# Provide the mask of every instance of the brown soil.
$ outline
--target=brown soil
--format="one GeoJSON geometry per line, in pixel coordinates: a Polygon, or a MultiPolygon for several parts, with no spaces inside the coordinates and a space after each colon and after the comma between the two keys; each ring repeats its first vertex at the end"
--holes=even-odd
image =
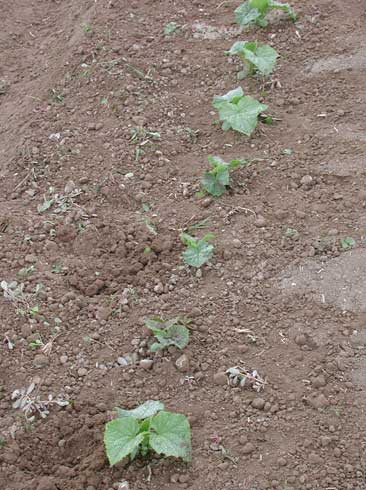
{"type": "Polygon", "coordinates": [[[365,299],[364,254],[366,189],[364,116],[366,111],[365,53],[366,43],[364,4],[358,0],[293,0],[300,19],[296,24],[281,20],[267,28],[238,36],[232,13],[240,2],[148,0],[14,0],[1,2],[0,63],[0,281],[23,283],[30,307],[1,297],[0,446],[0,489],[8,490],[108,490],[126,479],[131,490],[155,489],[244,490],[364,490],[366,469],[365,403],[366,371],[365,299]],[[132,407],[148,399],[161,399],[169,409],[190,415],[193,438],[193,463],[150,458],[110,469],[104,455],[103,429],[115,406],[132,407]],[[237,67],[224,53],[236,39],[253,37],[271,43],[282,55],[270,85],[253,78],[240,83],[244,89],[266,103],[277,120],[270,126],[261,125],[251,139],[219,129],[211,98],[238,86],[237,67]],[[180,372],[174,364],[180,354],[173,349],[154,358],[147,352],[143,319],[158,314],[166,317],[185,315],[193,319],[190,345],[185,350],[187,372],[180,372]],[[219,199],[198,198],[199,178],[207,167],[207,154],[260,159],[257,163],[234,172],[232,190],[219,199]],[[182,264],[179,231],[208,218],[207,230],[215,233],[215,257],[199,277],[182,264]],[[51,407],[48,417],[29,423],[11,401],[12,392],[35,381],[42,399],[58,394],[71,401],[67,408],[51,407]],[[238,364],[257,371],[268,380],[262,392],[228,386],[223,371],[238,364]],[[138,362],[123,368],[116,360],[129,352],[138,362]],[[342,249],[340,239],[351,236],[357,244],[350,250],[342,249]],[[164,37],[163,27],[174,20],[180,30],[164,37]],[[141,358],[155,359],[152,370],[145,370],[138,364],[141,358]],[[51,196],[56,202],[39,213],[36,208],[51,196]],[[213,450],[218,439],[226,451],[213,450]],[[355,171],[342,172],[342,161],[355,171]],[[44,285],[37,295],[32,294],[38,283],[44,285]]]}

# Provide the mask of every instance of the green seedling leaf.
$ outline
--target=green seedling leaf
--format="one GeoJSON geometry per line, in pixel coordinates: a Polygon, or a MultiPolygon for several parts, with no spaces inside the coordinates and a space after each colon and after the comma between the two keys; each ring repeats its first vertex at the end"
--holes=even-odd
{"type": "Polygon", "coordinates": [[[132,459],[140,452],[142,456],[146,456],[151,448],[159,454],[163,454],[167,456],[181,457],[186,461],[190,461],[191,457],[191,434],[189,422],[185,415],[163,411],[164,405],[158,401],[148,401],[133,410],[126,410],[118,409],[121,414],[114,420],[107,423],[105,427],[104,440],[107,456],[111,466],[117,463],[128,456],[132,459]]]}
{"type": "Polygon", "coordinates": [[[293,154],[293,150],[289,148],[286,148],[282,150],[282,154],[287,156],[291,156],[293,154]]]}
{"type": "Polygon", "coordinates": [[[164,410],[164,405],[161,401],[148,400],[137,408],[130,410],[125,410],[120,408],[116,408],[117,416],[118,418],[122,418],[131,417],[140,420],[153,416],[159,412],[159,411],[164,410]]]}
{"type": "Polygon", "coordinates": [[[245,68],[245,73],[252,74],[257,71],[263,75],[269,75],[273,71],[278,55],[277,51],[269,45],[259,44],[256,42],[251,42],[239,41],[234,43],[230,50],[225,53],[231,55],[239,55],[244,64],[245,68]]]}
{"type": "Polygon", "coordinates": [[[185,415],[168,412],[161,412],[153,418],[150,425],[151,432],[150,437],[150,446],[159,454],[163,454],[166,456],[173,456],[182,459],[187,462],[191,460],[191,437],[189,421],[185,415]]]}
{"type": "Polygon", "coordinates": [[[112,466],[131,454],[136,455],[139,447],[144,438],[144,433],[139,433],[140,429],[138,421],[132,417],[127,417],[123,418],[119,418],[109,422],[106,425],[104,437],[104,442],[108,459],[111,466],[112,466]]]}
{"type": "Polygon", "coordinates": [[[346,237],[342,239],[341,238],[340,242],[342,249],[345,250],[352,248],[356,245],[356,241],[351,237],[346,237]]]}
{"type": "Polygon", "coordinates": [[[164,28],[164,34],[166,35],[170,35],[176,32],[178,28],[178,26],[176,22],[169,22],[164,28]]]}
{"type": "Polygon", "coordinates": [[[152,343],[149,348],[151,352],[155,352],[164,348],[171,346],[175,346],[180,349],[185,348],[189,341],[189,331],[186,326],[182,324],[180,317],[165,321],[159,318],[154,318],[152,319],[146,319],[145,324],[152,332],[157,342],[152,343]]]}
{"type": "Polygon", "coordinates": [[[281,9],[294,21],[298,20],[296,15],[288,3],[282,3],[272,0],[247,0],[235,10],[235,19],[238,24],[242,26],[247,26],[255,23],[261,27],[265,27],[269,24],[266,18],[267,14],[273,9],[281,9]]]}
{"type": "Polygon", "coordinates": [[[210,233],[201,239],[196,238],[189,235],[185,233],[182,233],[181,236],[182,241],[187,245],[187,249],[182,253],[183,261],[188,265],[198,268],[200,267],[210,260],[213,254],[214,246],[207,241],[213,237],[210,233]]]}
{"type": "Polygon", "coordinates": [[[247,162],[239,159],[231,160],[230,162],[226,162],[219,157],[209,155],[208,160],[212,167],[212,170],[206,171],[203,176],[201,183],[205,191],[214,196],[219,197],[226,192],[226,188],[230,185],[230,170],[234,169],[238,166],[247,162]]]}
{"type": "Polygon", "coordinates": [[[248,136],[252,134],[257,125],[259,114],[266,110],[268,106],[260,103],[255,99],[250,96],[245,96],[241,87],[239,87],[222,96],[214,96],[213,103],[214,108],[218,110],[220,118],[222,122],[222,129],[225,131],[232,129],[248,136]]]}

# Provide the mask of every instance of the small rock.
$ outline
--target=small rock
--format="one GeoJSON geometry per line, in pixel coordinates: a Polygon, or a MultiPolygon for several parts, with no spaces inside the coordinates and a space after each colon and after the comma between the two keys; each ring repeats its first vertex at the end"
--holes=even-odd
{"type": "Polygon", "coordinates": [[[264,399],[260,398],[254,398],[251,404],[253,408],[261,410],[265,407],[265,403],[266,403],[264,399]]]}
{"type": "Polygon", "coordinates": [[[152,368],[153,364],[153,360],[149,359],[143,359],[141,360],[140,361],[140,366],[145,370],[150,370],[152,368]]]}
{"type": "Polygon", "coordinates": [[[68,360],[68,356],[66,355],[62,355],[60,358],[61,365],[62,364],[66,364],[68,360]]]}
{"type": "Polygon", "coordinates": [[[112,310],[108,307],[99,307],[96,313],[96,319],[99,321],[105,320],[106,322],[110,316],[112,312],[112,310]]]}
{"type": "Polygon", "coordinates": [[[187,474],[181,474],[179,477],[179,482],[182,483],[187,483],[189,480],[189,475],[187,474]]]}
{"type": "Polygon", "coordinates": [[[57,490],[57,488],[54,482],[54,478],[45,476],[40,479],[37,488],[36,486],[36,490],[57,490]]]}
{"type": "Polygon", "coordinates": [[[306,345],[307,341],[307,340],[304,334],[300,334],[295,337],[295,343],[300,346],[306,345]]]}
{"type": "Polygon", "coordinates": [[[327,447],[331,442],[332,441],[331,437],[327,436],[322,436],[321,435],[320,440],[322,447],[327,447]]]}
{"type": "Polygon", "coordinates": [[[313,397],[309,399],[309,403],[313,408],[318,409],[327,407],[329,404],[328,400],[327,399],[324,394],[320,394],[319,396],[313,397]]]}
{"type": "Polygon", "coordinates": [[[206,208],[210,206],[213,201],[213,199],[208,197],[204,199],[201,202],[202,207],[206,208]]]}
{"type": "Polygon", "coordinates": [[[235,249],[236,248],[241,248],[241,240],[239,239],[235,239],[237,238],[233,239],[232,243],[235,249]]]}
{"type": "Polygon", "coordinates": [[[301,181],[301,185],[306,186],[310,186],[312,184],[313,180],[312,176],[308,175],[306,175],[302,177],[300,183],[301,181]]]}
{"type": "Polygon", "coordinates": [[[78,375],[79,377],[83,377],[87,375],[88,372],[86,368],[79,368],[78,371],[78,375]]]}
{"type": "Polygon", "coordinates": [[[262,216],[260,215],[259,214],[254,222],[254,224],[255,226],[260,228],[261,227],[265,227],[267,223],[266,219],[262,216]]]}
{"type": "Polygon", "coordinates": [[[37,261],[37,257],[35,255],[29,254],[25,256],[25,261],[28,263],[36,263],[37,261]]]}
{"type": "Polygon", "coordinates": [[[285,458],[281,457],[277,460],[279,466],[283,467],[287,465],[287,460],[285,458]]]}
{"type": "Polygon", "coordinates": [[[312,380],[312,385],[316,388],[324,387],[326,385],[326,381],[324,375],[320,375],[318,376],[312,380]]]}
{"type": "Polygon", "coordinates": [[[188,371],[189,369],[189,365],[190,365],[188,356],[186,354],[182,354],[176,361],[175,364],[178,370],[183,373],[188,371]]]}
{"type": "Polygon", "coordinates": [[[240,452],[244,455],[248,455],[255,451],[255,446],[250,442],[248,442],[242,447],[240,452]]]}
{"type": "Polygon", "coordinates": [[[36,368],[41,368],[45,367],[49,365],[49,360],[47,356],[43,354],[38,354],[34,356],[33,363],[36,368]]]}
{"type": "Polygon", "coordinates": [[[127,359],[126,358],[121,356],[122,357],[118,357],[117,362],[119,365],[123,366],[127,366],[129,363],[127,359]]]}
{"type": "Polygon", "coordinates": [[[217,372],[213,377],[214,383],[218,385],[226,385],[228,384],[228,380],[227,376],[225,372],[217,372]]]}

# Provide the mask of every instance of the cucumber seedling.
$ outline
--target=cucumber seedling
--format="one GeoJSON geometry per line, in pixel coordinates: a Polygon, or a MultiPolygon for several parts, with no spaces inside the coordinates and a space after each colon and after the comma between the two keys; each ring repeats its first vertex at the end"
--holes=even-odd
{"type": "Polygon", "coordinates": [[[155,340],[149,347],[150,352],[156,352],[170,346],[174,346],[180,349],[184,349],[187,345],[189,341],[189,330],[185,325],[189,324],[189,320],[179,318],[179,317],[168,320],[164,320],[159,317],[153,317],[153,318],[145,320],[145,325],[152,333],[155,339],[155,340]]]}
{"type": "Polygon", "coordinates": [[[107,423],[105,427],[104,440],[106,452],[110,465],[112,466],[129,456],[132,461],[139,453],[144,457],[152,450],[167,457],[171,456],[182,459],[187,462],[191,460],[191,433],[189,421],[185,415],[164,411],[164,404],[159,401],[149,400],[132,410],[116,409],[117,418],[107,423]]]}
{"type": "Polygon", "coordinates": [[[182,257],[185,263],[190,266],[194,267],[199,268],[210,260],[213,254],[214,246],[208,242],[215,236],[211,233],[207,234],[201,239],[194,237],[186,233],[182,233],[180,237],[182,241],[188,248],[182,253],[182,257]]]}
{"type": "Polygon", "coordinates": [[[238,73],[238,79],[242,79],[249,75],[253,75],[257,72],[265,76],[271,74],[275,66],[278,55],[277,51],[269,45],[263,44],[259,44],[255,41],[251,42],[237,41],[232,46],[230,50],[225,53],[229,55],[238,55],[241,59],[244,65],[244,69],[238,73]]]}
{"type": "Polygon", "coordinates": [[[245,135],[250,136],[256,127],[258,122],[258,116],[268,108],[268,106],[259,102],[251,96],[245,96],[241,87],[239,87],[222,96],[214,96],[213,101],[213,107],[219,112],[220,120],[222,123],[222,129],[225,131],[232,129],[245,135]]]}
{"type": "Polygon", "coordinates": [[[202,178],[201,182],[203,187],[205,191],[214,196],[219,197],[226,192],[227,188],[230,184],[230,171],[238,167],[239,165],[248,164],[247,160],[238,159],[234,159],[229,162],[226,162],[218,156],[213,156],[208,156],[208,160],[212,167],[212,169],[205,172],[202,178]]]}
{"type": "Polygon", "coordinates": [[[298,18],[288,3],[281,3],[274,0],[248,0],[240,5],[235,11],[235,18],[237,23],[242,26],[247,26],[253,23],[261,27],[266,27],[268,24],[266,17],[269,12],[274,9],[278,9],[283,11],[295,22],[298,18]]]}

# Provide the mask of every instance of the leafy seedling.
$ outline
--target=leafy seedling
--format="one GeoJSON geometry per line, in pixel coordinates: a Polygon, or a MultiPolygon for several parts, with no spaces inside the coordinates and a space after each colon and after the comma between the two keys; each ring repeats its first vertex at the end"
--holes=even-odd
{"type": "Polygon", "coordinates": [[[175,22],[169,22],[169,23],[165,25],[164,30],[164,35],[168,36],[174,33],[178,30],[179,27],[177,23],[175,22]]]}
{"type": "Polygon", "coordinates": [[[210,194],[216,197],[220,197],[221,195],[225,193],[226,189],[230,184],[230,171],[243,164],[248,163],[247,161],[239,159],[232,160],[228,163],[223,160],[219,157],[209,155],[208,160],[212,167],[212,170],[206,171],[202,179],[202,185],[205,190],[210,194]]]}
{"type": "Polygon", "coordinates": [[[250,96],[245,96],[241,87],[239,87],[222,96],[214,96],[213,101],[214,108],[218,110],[223,131],[226,131],[232,129],[248,136],[250,136],[256,127],[258,120],[258,116],[268,108],[268,106],[259,102],[250,96]]]}
{"type": "Polygon", "coordinates": [[[185,415],[164,411],[164,404],[159,401],[149,400],[132,410],[125,410],[117,408],[117,418],[105,424],[104,442],[109,463],[112,466],[129,456],[132,461],[139,453],[144,457],[152,450],[167,457],[171,456],[182,459],[187,462],[191,460],[191,433],[189,421],[185,415]]]}
{"type": "Polygon", "coordinates": [[[150,345],[149,350],[153,352],[172,346],[182,349],[186,347],[189,341],[189,329],[183,324],[188,322],[177,317],[170,320],[164,320],[159,317],[153,317],[155,318],[145,320],[145,324],[151,331],[156,340],[150,345]]]}
{"type": "Polygon", "coordinates": [[[346,237],[340,240],[341,247],[343,250],[347,250],[352,248],[356,245],[356,241],[351,237],[346,237]]]}
{"type": "Polygon", "coordinates": [[[248,0],[240,5],[235,11],[235,19],[238,24],[244,27],[253,24],[255,24],[261,27],[265,27],[268,25],[268,21],[266,17],[269,12],[274,9],[278,9],[283,11],[295,22],[298,18],[288,3],[281,3],[274,0],[248,0]]]}
{"type": "Polygon", "coordinates": [[[211,259],[214,250],[214,246],[208,242],[214,237],[212,233],[207,234],[201,239],[192,236],[186,233],[182,233],[180,237],[182,241],[187,247],[187,248],[182,254],[183,259],[186,264],[193,267],[199,268],[211,259]]]}
{"type": "Polygon", "coordinates": [[[278,55],[277,51],[269,45],[263,44],[259,44],[255,41],[252,42],[238,41],[233,44],[230,50],[225,53],[232,56],[237,54],[241,59],[244,65],[244,69],[238,73],[238,78],[243,79],[248,75],[252,75],[256,72],[258,72],[265,76],[271,74],[275,66],[278,55]]]}

